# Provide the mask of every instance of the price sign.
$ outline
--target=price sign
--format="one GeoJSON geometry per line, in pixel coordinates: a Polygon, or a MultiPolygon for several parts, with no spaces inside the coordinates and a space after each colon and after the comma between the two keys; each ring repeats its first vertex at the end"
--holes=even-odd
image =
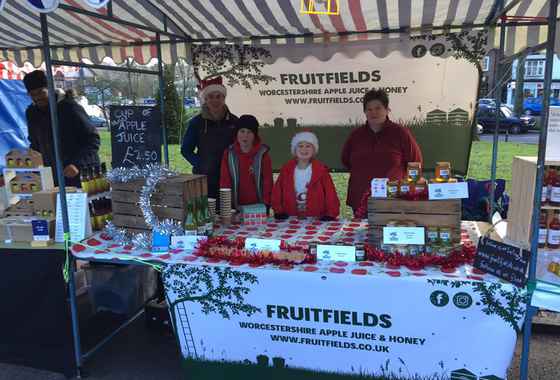
{"type": "Polygon", "coordinates": [[[475,258],[474,267],[486,272],[494,275],[519,287],[524,287],[527,281],[526,273],[528,268],[530,252],[507,244],[502,243],[486,238],[482,238],[479,242],[475,258]]]}
{"type": "Polygon", "coordinates": [[[122,167],[143,166],[147,164],[161,162],[161,139],[160,116],[159,112],[155,107],[143,106],[111,106],[110,110],[111,130],[112,160],[112,167],[122,167]]]}

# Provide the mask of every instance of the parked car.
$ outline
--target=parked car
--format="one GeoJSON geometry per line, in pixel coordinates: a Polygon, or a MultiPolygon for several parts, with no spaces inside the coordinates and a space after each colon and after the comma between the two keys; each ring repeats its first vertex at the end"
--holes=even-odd
{"type": "MultiPolygon", "coordinates": [[[[529,130],[535,128],[536,124],[535,118],[528,115],[524,115],[518,118],[508,106],[500,106],[500,130],[508,130],[511,134],[525,133],[529,130]]],[[[476,115],[478,124],[482,126],[485,132],[494,130],[496,123],[496,108],[489,106],[480,106],[476,115]]]]}
{"type": "MultiPolygon", "coordinates": [[[[529,97],[524,100],[523,105],[524,113],[528,115],[540,115],[542,111],[543,104],[543,97],[529,97]]],[[[550,99],[550,106],[560,106],[560,99],[552,97],[550,99]]]]}
{"type": "Polygon", "coordinates": [[[480,106],[484,105],[487,106],[495,106],[495,100],[490,98],[482,98],[478,100],[479,107],[480,106]]]}
{"type": "Polygon", "coordinates": [[[108,128],[108,124],[106,119],[105,118],[91,115],[89,115],[89,119],[92,124],[97,128],[108,128]]]}

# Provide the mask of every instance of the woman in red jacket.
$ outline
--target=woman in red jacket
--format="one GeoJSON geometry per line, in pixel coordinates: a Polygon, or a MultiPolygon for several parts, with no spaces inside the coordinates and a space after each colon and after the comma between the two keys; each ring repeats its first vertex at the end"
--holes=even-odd
{"type": "Polygon", "coordinates": [[[284,219],[289,216],[316,217],[325,220],[334,220],[339,216],[340,205],[336,190],[327,167],[315,158],[319,148],[318,140],[315,134],[306,131],[298,133],[291,140],[291,150],[295,158],[289,161],[282,167],[278,178],[274,186],[272,196],[272,205],[277,219],[284,219]]]}
{"type": "Polygon", "coordinates": [[[261,143],[258,133],[258,121],[253,115],[242,115],[236,122],[236,141],[224,151],[221,164],[220,188],[232,188],[232,200],[234,209],[239,207],[237,206],[262,203],[270,207],[273,181],[271,160],[268,152],[270,147],[261,143]]]}

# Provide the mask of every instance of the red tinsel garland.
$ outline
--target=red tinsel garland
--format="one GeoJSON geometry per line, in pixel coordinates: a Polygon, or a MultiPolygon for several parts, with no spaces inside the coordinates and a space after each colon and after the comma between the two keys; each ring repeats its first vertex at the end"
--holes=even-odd
{"type": "MultiPolygon", "coordinates": [[[[233,240],[221,236],[209,238],[205,241],[200,241],[195,250],[194,255],[204,257],[228,261],[231,265],[239,265],[248,264],[252,266],[260,266],[268,264],[281,265],[290,265],[295,264],[289,260],[280,260],[274,257],[272,253],[260,251],[254,252],[245,249],[245,237],[238,237],[233,240]],[[212,252],[210,248],[225,248],[222,252],[214,250],[212,252]],[[232,247],[234,249],[232,254],[231,252],[232,247]]],[[[310,253],[309,247],[305,247],[288,244],[282,240],[280,248],[282,252],[301,252],[305,253],[305,260],[300,264],[311,264],[316,263],[316,257],[310,253]]]]}
{"type": "MultiPolygon", "coordinates": [[[[422,253],[417,255],[404,255],[400,253],[386,253],[375,247],[364,244],[366,260],[386,264],[387,267],[396,268],[403,266],[411,270],[421,270],[428,266],[439,267],[444,271],[451,271],[463,265],[473,263],[476,252],[476,248],[472,245],[462,245],[453,250],[446,256],[422,253]]],[[[208,240],[199,242],[195,251],[194,255],[209,258],[224,260],[234,265],[248,264],[252,266],[260,266],[268,264],[281,265],[291,265],[295,263],[286,260],[279,260],[268,252],[252,252],[245,249],[245,237],[239,237],[234,240],[219,236],[210,238],[208,240]],[[224,251],[220,252],[219,247],[224,247],[224,251]],[[230,248],[234,248],[233,255],[230,248]],[[210,248],[219,248],[213,250],[210,248]]],[[[281,250],[285,252],[305,252],[305,258],[302,264],[316,264],[316,256],[310,253],[309,247],[288,244],[282,240],[281,250]]]]}

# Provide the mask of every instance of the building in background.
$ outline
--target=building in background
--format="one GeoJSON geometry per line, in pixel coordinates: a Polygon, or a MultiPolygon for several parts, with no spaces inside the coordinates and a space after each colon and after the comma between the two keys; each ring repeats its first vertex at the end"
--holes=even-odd
{"type": "MultiPolygon", "coordinates": [[[[524,98],[542,97],[544,85],[545,59],[545,54],[534,54],[532,55],[528,55],[525,61],[525,71],[523,87],[523,92],[524,98]]],[[[555,98],[560,98],[560,60],[557,55],[554,55],[552,79],[551,87],[552,91],[552,96],[555,98]]],[[[517,67],[519,60],[513,60],[511,71],[512,75],[507,87],[507,104],[513,104],[516,91],[516,81],[517,67]]]]}

